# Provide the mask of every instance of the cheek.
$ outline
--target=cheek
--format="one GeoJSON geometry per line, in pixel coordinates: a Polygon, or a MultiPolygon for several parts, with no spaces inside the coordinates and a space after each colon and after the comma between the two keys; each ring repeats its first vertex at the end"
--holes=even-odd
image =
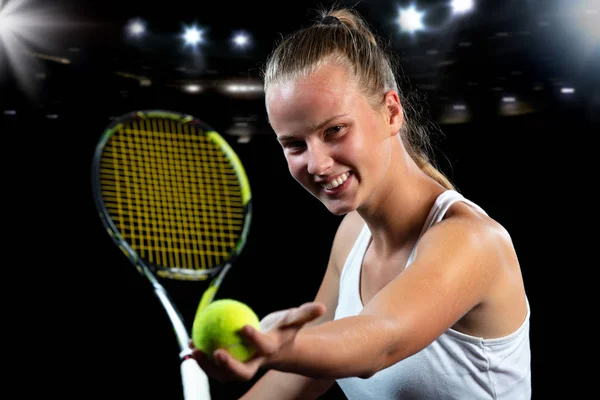
{"type": "Polygon", "coordinates": [[[332,155],[338,164],[345,165],[349,167],[354,168],[362,164],[365,157],[368,157],[370,143],[364,141],[360,135],[356,135],[350,140],[343,141],[333,147],[333,151],[332,155]]]}
{"type": "Polygon", "coordinates": [[[286,155],[286,161],[288,165],[288,169],[290,173],[294,179],[301,183],[306,179],[303,173],[306,169],[303,162],[301,157],[295,156],[286,155]]]}
{"type": "Polygon", "coordinates": [[[380,169],[382,164],[387,157],[387,153],[385,150],[385,142],[376,138],[373,134],[375,130],[367,130],[363,129],[360,133],[357,131],[352,140],[340,144],[336,152],[337,156],[337,161],[354,169],[359,168],[357,169],[359,179],[365,175],[377,174],[376,171],[380,169]]]}

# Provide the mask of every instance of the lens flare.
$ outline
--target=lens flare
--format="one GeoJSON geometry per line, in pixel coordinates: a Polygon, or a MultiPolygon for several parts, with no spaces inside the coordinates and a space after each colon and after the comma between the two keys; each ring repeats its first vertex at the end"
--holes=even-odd
{"type": "Polygon", "coordinates": [[[0,80],[6,70],[13,73],[20,87],[28,92],[34,91],[35,75],[40,72],[40,58],[35,55],[53,50],[54,46],[54,33],[70,24],[56,9],[50,8],[46,2],[31,0],[0,0],[0,80]]]}

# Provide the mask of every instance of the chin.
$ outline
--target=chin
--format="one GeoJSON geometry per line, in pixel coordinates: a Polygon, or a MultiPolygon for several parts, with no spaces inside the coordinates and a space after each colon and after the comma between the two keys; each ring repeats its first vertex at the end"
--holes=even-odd
{"type": "Polygon", "coordinates": [[[325,202],[323,204],[325,205],[329,212],[335,215],[344,215],[353,211],[357,208],[353,207],[346,203],[344,204],[336,204],[338,205],[330,204],[329,204],[325,202]]]}
{"type": "Polygon", "coordinates": [[[337,216],[341,216],[345,215],[349,213],[354,210],[339,211],[341,210],[332,211],[330,210],[332,214],[337,216]]]}

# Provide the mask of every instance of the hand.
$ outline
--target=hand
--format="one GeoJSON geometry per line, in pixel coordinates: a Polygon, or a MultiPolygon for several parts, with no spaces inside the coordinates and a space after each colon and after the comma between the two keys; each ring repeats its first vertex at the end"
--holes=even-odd
{"type": "Polygon", "coordinates": [[[298,307],[277,311],[269,314],[260,321],[260,332],[249,325],[243,327],[240,333],[245,340],[256,348],[256,353],[253,358],[245,362],[241,362],[235,359],[224,349],[219,349],[213,352],[213,360],[201,351],[194,348],[191,342],[193,355],[203,370],[210,376],[220,382],[236,381],[247,381],[253,378],[261,366],[278,353],[282,347],[292,342],[300,329],[307,323],[323,315],[326,309],[322,303],[309,302],[298,307]]]}

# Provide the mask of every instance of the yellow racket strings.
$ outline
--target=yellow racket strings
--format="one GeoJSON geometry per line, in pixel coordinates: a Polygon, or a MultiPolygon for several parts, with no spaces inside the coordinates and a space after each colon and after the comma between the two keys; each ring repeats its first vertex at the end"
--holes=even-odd
{"type": "Polygon", "coordinates": [[[245,211],[239,181],[232,165],[218,145],[194,126],[170,119],[152,118],[135,120],[119,128],[106,143],[100,163],[100,185],[107,211],[123,237],[142,259],[164,268],[199,270],[221,265],[225,261],[240,239],[244,225],[245,211]]]}

